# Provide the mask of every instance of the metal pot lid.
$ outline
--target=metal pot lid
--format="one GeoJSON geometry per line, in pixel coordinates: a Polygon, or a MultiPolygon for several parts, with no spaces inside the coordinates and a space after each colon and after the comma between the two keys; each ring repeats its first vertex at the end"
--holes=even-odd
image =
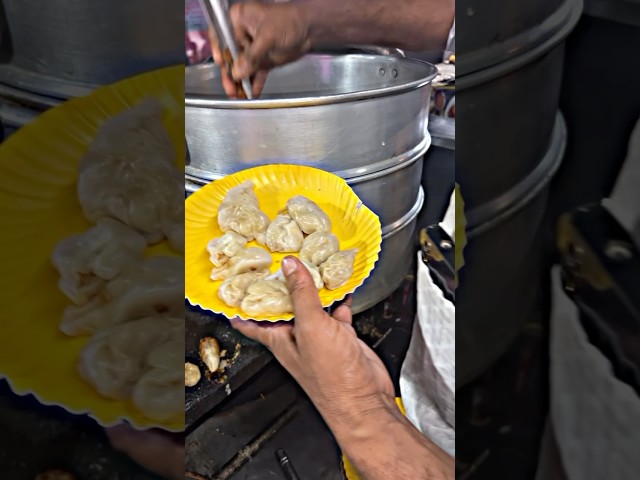
{"type": "Polygon", "coordinates": [[[219,68],[211,63],[186,68],[185,87],[185,106],[190,107],[233,109],[255,109],[305,107],[349,102],[400,94],[429,85],[437,73],[436,67],[426,62],[391,56],[356,54],[343,55],[308,55],[297,61],[275,69],[271,71],[260,99],[248,101],[227,98],[222,88],[219,68]]]}

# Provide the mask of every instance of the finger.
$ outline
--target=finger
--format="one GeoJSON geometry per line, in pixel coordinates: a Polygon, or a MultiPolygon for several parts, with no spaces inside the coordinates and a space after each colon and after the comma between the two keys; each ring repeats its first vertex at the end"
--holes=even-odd
{"type": "Polygon", "coordinates": [[[297,326],[313,323],[313,319],[326,315],[322,307],[317,289],[311,275],[305,266],[296,258],[291,256],[286,256],[282,263],[282,268],[291,296],[297,326]]]}
{"type": "Polygon", "coordinates": [[[283,344],[294,342],[291,334],[292,326],[290,323],[260,323],[249,320],[245,320],[238,318],[233,318],[230,322],[232,327],[247,337],[264,345],[271,350],[281,349],[283,344]]]}
{"type": "Polygon", "coordinates": [[[259,70],[261,66],[267,62],[269,53],[276,43],[273,35],[266,33],[254,38],[252,43],[244,51],[239,57],[234,67],[232,74],[234,78],[239,79],[247,78],[253,75],[259,70]]]}
{"type": "Polygon", "coordinates": [[[258,71],[252,80],[252,87],[254,98],[258,98],[261,94],[264,88],[268,75],[268,71],[264,70],[260,70],[262,71],[258,71]]]}
{"type": "Polygon", "coordinates": [[[237,98],[237,88],[235,83],[232,79],[224,66],[221,66],[221,78],[223,87],[226,94],[231,98],[237,98]]]}
{"type": "Polygon", "coordinates": [[[208,33],[214,63],[221,66],[223,62],[221,53],[219,47],[217,37],[213,29],[209,28],[208,33]]]}
{"type": "Polygon", "coordinates": [[[348,324],[352,324],[352,299],[350,295],[332,312],[332,317],[337,320],[348,324]]]}

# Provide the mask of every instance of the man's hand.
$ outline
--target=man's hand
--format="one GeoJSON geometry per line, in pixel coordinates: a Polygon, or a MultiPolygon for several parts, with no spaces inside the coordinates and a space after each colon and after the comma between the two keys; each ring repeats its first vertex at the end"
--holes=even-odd
{"type": "MultiPolygon", "coordinates": [[[[310,41],[308,37],[307,21],[303,14],[303,10],[294,4],[237,3],[230,8],[230,15],[241,54],[231,73],[222,68],[222,82],[226,93],[231,97],[236,97],[236,89],[233,79],[251,78],[254,97],[259,96],[264,86],[268,72],[271,68],[291,62],[303,56],[310,48],[310,41]]],[[[214,32],[209,32],[214,62],[224,68],[222,55],[214,32]]]]}
{"type": "MultiPolygon", "coordinates": [[[[232,72],[233,79],[253,78],[255,97],[261,92],[269,69],[296,60],[313,48],[320,46],[375,45],[418,51],[442,51],[445,47],[449,32],[453,24],[455,13],[455,1],[451,0],[307,0],[282,3],[239,3],[232,6],[230,12],[236,38],[242,52],[232,72]]],[[[223,79],[224,90],[231,96],[235,96],[235,86],[229,75],[225,73],[223,79]]],[[[222,59],[214,37],[212,41],[215,62],[222,66],[222,59]]]]}
{"type": "Polygon", "coordinates": [[[106,429],[106,433],[113,448],[125,454],[141,466],[154,473],[169,480],[180,480],[184,478],[184,458],[185,452],[183,435],[173,436],[165,432],[152,430],[140,431],[124,424],[106,429]]]}
{"type": "Polygon", "coordinates": [[[394,398],[394,389],[390,376],[381,360],[367,345],[358,338],[351,323],[352,317],[349,299],[335,309],[333,316],[329,316],[322,308],[316,287],[307,269],[295,257],[286,257],[282,266],[291,294],[296,322],[265,326],[250,321],[234,320],[231,324],[245,335],[262,343],[269,348],[280,363],[286,368],[305,391],[328,422],[336,423],[381,409],[396,409],[394,398]]]}
{"type": "Polygon", "coordinates": [[[232,325],[245,335],[266,345],[306,392],[327,423],[344,453],[363,477],[369,480],[384,480],[395,477],[428,480],[451,480],[454,474],[453,461],[447,454],[421,434],[399,411],[394,400],[394,388],[390,377],[382,362],[372,350],[358,338],[351,324],[350,299],[337,307],[331,317],[323,310],[313,281],[307,269],[294,257],[288,257],[283,260],[282,268],[291,294],[295,317],[294,323],[266,325],[238,319],[233,320],[232,325]]]}

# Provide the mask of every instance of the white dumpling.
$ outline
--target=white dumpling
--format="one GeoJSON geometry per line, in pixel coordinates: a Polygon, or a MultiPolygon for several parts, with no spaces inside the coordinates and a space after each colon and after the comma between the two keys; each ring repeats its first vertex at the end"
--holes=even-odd
{"type": "Polygon", "coordinates": [[[90,334],[98,329],[155,314],[184,315],[184,260],[176,257],[153,256],[128,266],[119,276],[112,280],[95,296],[88,302],[80,306],[72,305],[65,309],[60,327],[62,332],[70,336],[90,334]]]}
{"type": "Polygon", "coordinates": [[[218,341],[213,337],[202,337],[199,342],[199,354],[202,361],[210,372],[212,373],[217,371],[221,362],[221,350],[218,341]]]}
{"type": "Polygon", "coordinates": [[[357,254],[357,250],[353,249],[351,250],[342,251],[332,254],[320,267],[320,272],[326,288],[332,290],[341,287],[350,279],[353,273],[354,262],[357,254]]]}
{"type": "Polygon", "coordinates": [[[250,247],[237,254],[229,260],[226,264],[221,267],[212,269],[210,277],[213,280],[223,280],[236,275],[249,272],[260,272],[267,271],[270,267],[272,263],[272,258],[270,253],[264,249],[259,247],[250,247]]]}
{"type": "Polygon", "coordinates": [[[254,190],[254,183],[248,180],[228,190],[222,202],[222,205],[229,204],[249,204],[259,208],[259,202],[254,190]]]}
{"type": "Polygon", "coordinates": [[[218,210],[217,218],[220,229],[224,232],[234,232],[244,237],[250,241],[266,231],[269,225],[269,218],[260,210],[258,200],[254,190],[254,185],[250,180],[230,189],[226,194],[218,210]]]}
{"type": "Polygon", "coordinates": [[[66,296],[75,304],[81,304],[86,302],[103,288],[107,281],[112,279],[118,275],[123,267],[141,258],[147,245],[146,240],[138,233],[115,219],[104,218],[96,225],[82,234],[66,238],[57,244],[52,254],[52,263],[60,274],[59,287],[66,296]]]}
{"type": "Polygon", "coordinates": [[[231,203],[220,207],[217,218],[220,229],[224,232],[231,231],[241,235],[250,241],[261,233],[266,231],[269,225],[269,219],[259,208],[254,205],[245,203],[231,203]]]}
{"type": "Polygon", "coordinates": [[[207,246],[207,250],[210,255],[210,260],[216,267],[220,267],[227,263],[230,258],[234,256],[245,248],[247,243],[246,238],[234,232],[228,232],[223,235],[210,241],[207,246]]]}
{"type": "Polygon", "coordinates": [[[195,365],[189,362],[185,362],[185,386],[190,387],[197,385],[201,378],[201,374],[199,368],[195,365]]]}
{"type": "Polygon", "coordinates": [[[156,99],[148,98],[137,105],[107,120],[99,129],[93,142],[79,164],[77,188],[78,198],[86,217],[95,222],[106,216],[117,219],[144,235],[149,243],[156,243],[167,237],[173,249],[184,252],[184,176],[175,165],[176,152],[163,122],[163,106],[156,99]]]}
{"type": "Polygon", "coordinates": [[[118,325],[111,326],[101,330],[91,337],[80,354],[78,365],[78,370],[82,378],[96,389],[98,393],[109,398],[121,399],[128,398],[134,386],[145,370],[145,360],[149,352],[156,346],[172,336],[183,338],[181,333],[184,327],[184,318],[157,317],[153,316],[118,325]]]}
{"type": "Polygon", "coordinates": [[[248,315],[254,317],[268,315],[278,315],[292,312],[293,308],[289,292],[286,285],[281,280],[259,280],[248,287],[246,296],[241,303],[241,310],[248,315]]]}
{"type": "Polygon", "coordinates": [[[321,275],[318,267],[306,261],[302,260],[303,265],[305,266],[311,275],[315,285],[318,290],[322,289],[324,286],[324,282],[321,275]]]}
{"type": "Polygon", "coordinates": [[[296,221],[300,228],[304,233],[309,234],[316,232],[331,232],[331,222],[328,216],[320,208],[316,203],[304,196],[299,195],[293,197],[287,201],[287,213],[296,221]]]}
{"type": "Polygon", "coordinates": [[[288,215],[284,214],[280,214],[270,223],[265,233],[257,235],[256,240],[261,244],[266,245],[271,252],[279,252],[288,253],[300,251],[304,238],[302,231],[296,222],[288,215]]]}
{"type": "Polygon", "coordinates": [[[133,389],[131,398],[135,406],[149,418],[159,421],[164,421],[175,418],[184,413],[184,389],[180,365],[183,360],[184,348],[184,335],[177,335],[155,346],[146,358],[145,371],[136,383],[133,389]]]}
{"type": "Polygon", "coordinates": [[[314,265],[318,266],[339,250],[339,242],[336,236],[331,233],[321,232],[315,232],[304,239],[299,255],[300,259],[314,265]]]}
{"type": "Polygon", "coordinates": [[[249,286],[267,275],[267,271],[263,272],[250,272],[237,275],[227,278],[220,286],[217,292],[218,297],[227,305],[231,307],[238,307],[244,297],[249,286]]]}

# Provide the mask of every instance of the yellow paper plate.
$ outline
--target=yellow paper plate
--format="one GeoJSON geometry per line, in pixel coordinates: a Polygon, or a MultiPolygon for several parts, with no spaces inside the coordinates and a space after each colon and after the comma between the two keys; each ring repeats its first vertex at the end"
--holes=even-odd
{"type": "MultiPolygon", "coordinates": [[[[233,317],[247,318],[239,308],[229,307],[217,297],[217,290],[222,282],[209,279],[212,268],[206,248],[209,241],[223,234],[217,223],[217,210],[229,189],[248,180],[253,181],[261,209],[272,221],[278,212],[284,208],[288,199],[296,195],[303,195],[316,202],[331,219],[333,232],[339,240],[341,250],[358,249],[353,276],[343,287],[335,290],[322,289],[319,293],[322,305],[326,307],[355,291],[371,273],[378,258],[381,241],[381,225],[377,216],[361,202],[344,180],[326,171],[306,166],[274,164],[245,170],[208,184],[190,196],[186,201],[185,212],[186,257],[185,264],[185,296],[192,305],[232,318],[233,317]]],[[[283,258],[290,254],[272,253],[273,262],[271,272],[278,271],[283,258]]],[[[294,314],[280,316],[267,316],[253,320],[268,321],[291,320],[294,314]]],[[[254,240],[247,246],[258,246],[254,240]]]]}
{"type": "MultiPolygon", "coordinates": [[[[157,427],[175,431],[184,430],[184,414],[161,424],[146,417],[129,401],[118,401],[104,398],[81,379],[76,370],[77,359],[88,337],[70,338],[61,333],[58,328],[62,313],[68,302],[57,287],[58,275],[50,264],[50,255],[57,242],[68,236],[85,231],[90,225],[83,215],[76,196],[77,163],[88,148],[101,124],[109,118],[151,96],[161,101],[165,107],[165,124],[176,147],[176,162],[180,169],[184,167],[184,66],[176,66],[145,74],[98,89],[88,96],[74,99],[46,112],[14,134],[0,146],[0,263],[3,273],[0,282],[0,376],[8,379],[14,391],[19,394],[33,393],[42,403],[62,406],[71,412],[90,415],[103,425],[112,425],[126,419],[138,428],[157,427]]],[[[172,254],[166,242],[150,248],[148,254],[172,254]]]]}
{"type": "MultiPolygon", "coordinates": [[[[346,457],[343,454],[342,459],[342,463],[344,476],[346,480],[360,480],[361,477],[358,474],[356,470],[346,457]]],[[[402,414],[406,416],[406,412],[403,404],[401,398],[396,397],[396,403],[402,414]]]]}

